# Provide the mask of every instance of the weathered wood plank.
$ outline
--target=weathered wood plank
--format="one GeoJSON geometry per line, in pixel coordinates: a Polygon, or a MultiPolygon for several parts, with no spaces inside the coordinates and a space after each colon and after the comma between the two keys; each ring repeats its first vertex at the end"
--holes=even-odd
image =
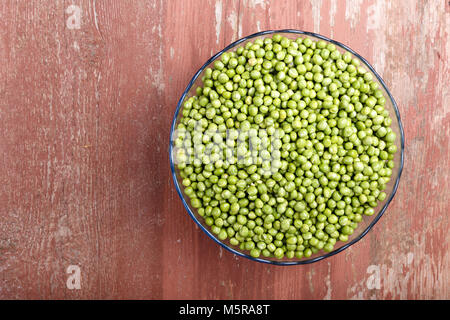
{"type": "Polygon", "coordinates": [[[1,38],[3,72],[1,82],[1,141],[3,160],[0,165],[2,184],[1,193],[1,231],[0,296],[10,298],[82,298],[112,298],[121,296],[154,298],[161,297],[161,226],[164,220],[160,190],[167,180],[157,173],[167,171],[167,155],[159,151],[165,141],[164,122],[158,121],[164,107],[161,60],[161,36],[158,29],[164,8],[158,3],[144,2],[131,6],[121,2],[76,1],[81,13],[81,28],[69,29],[66,23],[73,13],[66,13],[69,2],[10,2],[1,4],[2,19],[1,38]],[[66,289],[66,268],[73,264],[81,267],[82,290],[66,289]]]}
{"type": "Polygon", "coordinates": [[[112,2],[81,0],[75,1],[20,2],[4,1],[0,4],[0,149],[0,298],[90,298],[357,299],[449,298],[449,212],[450,118],[445,102],[449,96],[449,57],[450,7],[447,1],[320,0],[316,1],[220,0],[196,1],[156,1],[112,2]],[[383,77],[397,101],[403,119],[406,138],[405,170],[395,199],[382,219],[364,239],[341,254],[312,265],[293,267],[274,267],[235,257],[220,248],[196,227],[185,211],[172,184],[168,162],[169,125],[178,99],[193,74],[210,56],[238,38],[261,30],[291,28],[317,32],[342,42],[366,57],[383,77]],[[79,265],[81,272],[81,290],[69,290],[66,286],[68,265],[79,265]],[[76,13],[77,7],[80,13],[79,28],[76,13]],[[379,284],[373,281],[379,273],[379,284]]]}

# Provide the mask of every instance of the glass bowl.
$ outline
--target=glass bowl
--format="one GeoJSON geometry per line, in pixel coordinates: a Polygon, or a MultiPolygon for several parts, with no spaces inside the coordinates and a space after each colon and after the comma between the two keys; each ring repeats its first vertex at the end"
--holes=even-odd
{"type": "Polygon", "coordinates": [[[187,86],[178,102],[174,115],[170,132],[170,144],[169,149],[170,161],[170,165],[175,186],[184,206],[191,217],[200,228],[204,232],[213,240],[224,248],[237,255],[254,261],[278,265],[296,265],[313,263],[341,252],[363,238],[372,228],[382,216],[396,193],[403,167],[404,155],[404,135],[398,107],[395,101],[381,77],[377,74],[373,67],[360,55],[345,45],[341,43],[318,34],[297,30],[287,29],[285,30],[270,30],[256,33],[238,40],[229,45],[209,59],[194,75],[187,86]],[[395,144],[399,148],[394,157],[395,166],[392,172],[391,178],[384,191],[388,195],[384,201],[379,201],[378,205],[375,209],[375,214],[371,216],[364,216],[357,228],[349,238],[347,242],[336,241],[334,250],[328,253],[321,250],[308,258],[296,259],[298,258],[288,259],[289,258],[278,259],[274,257],[264,258],[266,257],[255,258],[251,256],[245,251],[241,251],[239,247],[231,245],[228,240],[222,241],[216,235],[212,233],[210,227],[205,224],[204,218],[199,215],[196,209],[192,207],[182,185],[179,170],[176,166],[174,160],[174,132],[180,120],[184,101],[195,94],[195,89],[202,84],[202,77],[205,69],[212,66],[215,60],[219,59],[224,52],[233,51],[240,46],[244,46],[247,42],[252,41],[258,38],[264,38],[273,34],[280,34],[288,38],[293,39],[300,37],[307,37],[313,40],[324,40],[333,44],[342,52],[348,51],[357,59],[373,74],[374,80],[378,82],[379,86],[383,92],[386,99],[385,109],[389,111],[390,116],[392,119],[391,129],[396,133],[396,139],[395,144]]]}

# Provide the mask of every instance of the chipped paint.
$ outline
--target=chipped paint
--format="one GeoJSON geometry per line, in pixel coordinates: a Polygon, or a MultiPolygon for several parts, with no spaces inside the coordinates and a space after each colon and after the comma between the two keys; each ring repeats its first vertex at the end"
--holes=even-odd
{"type": "Polygon", "coordinates": [[[411,73],[407,70],[402,69],[397,72],[391,74],[390,76],[391,80],[391,84],[390,88],[395,92],[397,92],[396,97],[398,99],[401,101],[407,101],[413,97],[414,97],[416,90],[416,85],[413,81],[411,73]]]}
{"type": "Polygon", "coordinates": [[[222,21],[222,13],[223,7],[222,0],[218,0],[215,4],[215,21],[216,39],[216,44],[219,44],[221,27],[222,21]]]}
{"type": "MultiPolygon", "coordinates": [[[[425,70],[431,70],[435,65],[436,52],[441,44],[442,43],[435,43],[435,38],[445,34],[449,35],[450,19],[445,7],[445,1],[438,1],[436,2],[425,2],[423,8],[415,15],[421,14],[419,17],[415,16],[409,12],[405,15],[409,17],[407,21],[402,21],[402,29],[405,31],[412,28],[419,21],[421,21],[420,27],[417,28],[415,37],[409,41],[423,44],[423,50],[418,51],[419,57],[422,63],[416,66],[419,70],[424,70],[423,75],[423,80],[420,87],[423,91],[427,86],[430,73],[425,70]],[[439,24],[438,21],[445,21],[445,23],[439,24]]],[[[450,41],[446,41],[447,46],[449,45],[450,41]]],[[[412,43],[408,43],[409,45],[413,45],[412,43]]]]}
{"type": "Polygon", "coordinates": [[[96,9],[96,0],[93,0],[93,5],[92,3],[93,8],[94,18],[94,23],[96,28],[99,33],[100,31],[98,23],[98,17],[96,9]]]}
{"type": "MultiPolygon", "coordinates": [[[[159,46],[159,54],[158,58],[159,64],[158,69],[155,73],[155,70],[150,70],[150,74],[153,74],[154,80],[154,85],[158,90],[159,93],[162,93],[165,88],[164,74],[163,65],[163,60],[164,50],[162,42],[159,46]]],[[[162,22],[163,24],[162,18],[163,20],[162,11],[162,6],[160,6],[160,19],[158,22],[157,27],[158,35],[159,39],[162,39],[162,22]]]]}
{"type": "Polygon", "coordinates": [[[227,20],[230,26],[233,31],[233,33],[236,33],[237,29],[238,20],[238,16],[236,12],[234,11],[233,11],[228,15],[227,20]]]}
{"type": "Polygon", "coordinates": [[[313,279],[315,274],[316,273],[314,269],[309,270],[311,271],[306,272],[306,276],[308,283],[310,292],[313,294],[315,290],[314,287],[313,279]]]}
{"type": "Polygon", "coordinates": [[[243,30],[243,12],[241,11],[239,12],[238,21],[238,38],[242,38],[243,30]]]}
{"type": "Polygon", "coordinates": [[[388,50],[387,48],[388,44],[385,32],[379,32],[381,27],[386,24],[386,3],[382,1],[377,1],[372,5],[367,8],[367,33],[373,32],[373,65],[378,73],[383,76],[386,64],[386,58],[385,54],[388,50]]]}
{"type": "Polygon", "coordinates": [[[331,265],[329,261],[327,264],[327,274],[325,278],[325,285],[327,290],[326,294],[323,299],[324,300],[331,300],[332,296],[332,292],[331,275],[331,265]]]}
{"type": "Polygon", "coordinates": [[[322,18],[321,15],[322,0],[310,0],[310,1],[312,8],[312,18],[314,22],[314,32],[316,33],[320,33],[320,23],[322,18]]]}
{"type": "MultiPolygon", "coordinates": [[[[408,299],[411,294],[410,288],[416,288],[414,294],[418,294],[425,298],[432,299],[438,296],[443,296],[444,292],[436,295],[430,293],[426,294],[419,292],[426,288],[443,288],[442,283],[448,283],[449,258],[448,251],[445,251],[444,255],[437,259],[432,257],[427,251],[427,239],[425,236],[416,234],[414,237],[414,245],[409,252],[401,252],[398,246],[392,247],[392,253],[385,258],[381,264],[369,266],[372,268],[378,268],[380,279],[380,288],[376,288],[369,290],[367,278],[364,278],[354,284],[348,289],[347,294],[351,299],[373,299],[382,297],[394,299],[408,299]]],[[[370,273],[365,276],[369,277],[370,273]]]]}
{"type": "Polygon", "coordinates": [[[337,8],[337,1],[339,0],[330,0],[330,8],[329,12],[331,32],[331,36],[333,39],[334,35],[335,17],[336,16],[337,8]]]}
{"type": "Polygon", "coordinates": [[[266,8],[267,2],[266,0],[244,0],[244,5],[252,9],[256,9],[258,5],[259,6],[264,9],[266,8]]]}
{"type": "Polygon", "coordinates": [[[363,4],[364,0],[346,0],[345,5],[346,3],[345,12],[345,19],[350,22],[350,26],[351,28],[355,28],[357,24],[358,24],[360,20],[361,6],[363,4]]]}

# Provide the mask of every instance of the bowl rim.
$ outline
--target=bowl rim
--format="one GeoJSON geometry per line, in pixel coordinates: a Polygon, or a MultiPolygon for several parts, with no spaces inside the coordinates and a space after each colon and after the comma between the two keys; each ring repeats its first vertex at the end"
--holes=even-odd
{"type": "Polygon", "coordinates": [[[404,164],[404,134],[402,122],[397,104],[381,76],[375,70],[369,62],[359,54],[352,49],[340,42],[316,33],[294,29],[282,29],[278,30],[267,30],[255,33],[241,38],[233,42],[215,54],[204,63],[191,79],[179,100],[174,114],[170,131],[169,154],[172,177],[178,194],[185,208],[190,216],[200,228],[204,232],[213,240],[222,247],[236,255],[242,257],[255,261],[275,265],[286,266],[310,264],[335,255],[343,251],[359,241],[368,233],[383,215],[389,205],[394,197],[397,191],[404,164]],[[278,33],[289,33],[309,36],[324,40],[336,45],[349,52],[363,62],[366,66],[376,77],[379,82],[383,87],[391,101],[396,115],[399,126],[401,143],[400,165],[397,177],[392,190],[387,201],[363,232],[356,237],[342,246],[328,253],[309,259],[286,261],[281,260],[279,261],[253,257],[243,252],[232,248],[216,238],[208,229],[203,226],[192,211],[183,195],[179,184],[176,175],[173,157],[173,134],[175,130],[176,121],[178,114],[182,107],[182,103],[196,80],[207,66],[223,53],[235,47],[245,41],[257,37],[270,34],[275,34],[278,33]]]}

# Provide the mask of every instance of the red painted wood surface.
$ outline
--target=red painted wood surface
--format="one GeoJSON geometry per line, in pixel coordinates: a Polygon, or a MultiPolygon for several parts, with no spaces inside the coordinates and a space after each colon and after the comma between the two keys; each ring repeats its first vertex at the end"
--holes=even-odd
{"type": "Polygon", "coordinates": [[[67,0],[63,1],[1,1],[0,6],[0,299],[72,298],[223,299],[449,299],[449,138],[450,134],[449,97],[449,58],[450,6],[447,1],[320,0],[316,1],[218,0],[124,1],[67,0]],[[406,138],[405,168],[397,195],[384,216],[365,238],[341,254],[311,265],[292,267],[279,267],[256,263],[224,251],[197,228],[184,210],[171,180],[168,158],[169,128],[177,100],[193,74],[211,55],[238,38],[260,30],[290,28],[317,32],[345,43],[368,59],[383,77],[397,101],[403,119],[406,138]],[[78,265],[81,271],[81,289],[67,289],[68,265],[78,265]],[[74,14],[78,7],[80,27],[74,14]],[[372,282],[378,273],[380,283],[372,282]]]}

